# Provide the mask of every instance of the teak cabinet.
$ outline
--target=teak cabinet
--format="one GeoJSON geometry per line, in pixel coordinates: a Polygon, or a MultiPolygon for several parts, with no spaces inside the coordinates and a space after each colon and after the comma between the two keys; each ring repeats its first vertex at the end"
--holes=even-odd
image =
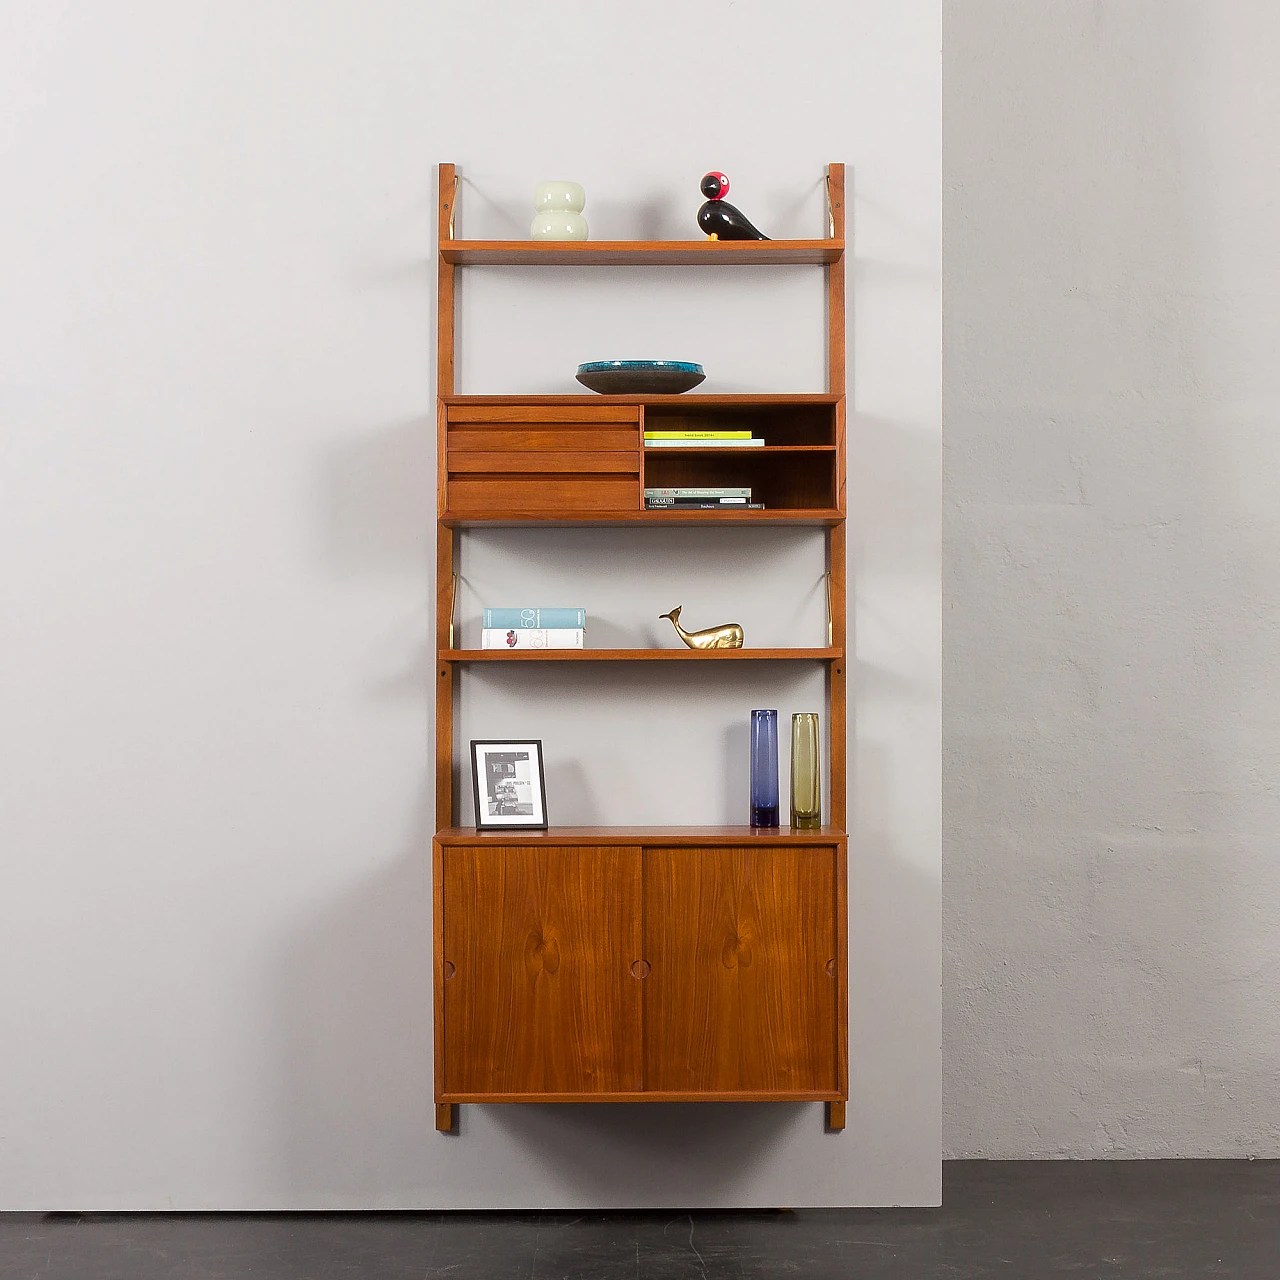
{"type": "Polygon", "coordinates": [[[844,166],[830,165],[827,178],[830,237],[811,241],[707,242],[508,242],[455,240],[457,177],[451,164],[439,172],[436,801],[439,829],[433,848],[435,1087],[437,1128],[452,1130],[457,1103],[559,1101],[823,1101],[831,1130],[843,1129],[847,1082],[845,754],[844,166]],[[825,667],[830,750],[829,825],[810,831],[740,827],[553,828],[544,832],[483,832],[455,826],[459,789],[454,712],[462,672],[469,663],[490,661],[819,662],[825,667]],[[461,265],[742,265],[825,265],[827,278],[828,391],[800,395],[462,396],[454,394],[455,269],[461,265]],[[453,617],[460,538],[468,527],[529,523],[571,525],[678,526],[808,524],[826,530],[829,626],[826,646],[704,651],[683,648],[539,651],[475,651],[456,648],[453,617]],[[749,484],[764,510],[650,511],[643,508],[644,487],[749,484]],[[644,449],[644,429],[710,428],[749,425],[765,447],[644,449]]]}

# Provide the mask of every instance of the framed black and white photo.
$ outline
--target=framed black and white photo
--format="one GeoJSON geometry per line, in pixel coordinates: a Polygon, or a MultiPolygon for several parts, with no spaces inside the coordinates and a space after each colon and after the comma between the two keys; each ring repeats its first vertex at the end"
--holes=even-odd
{"type": "Polygon", "coordinates": [[[473,789],[477,830],[542,830],[548,828],[541,741],[473,741],[471,741],[473,789]]]}

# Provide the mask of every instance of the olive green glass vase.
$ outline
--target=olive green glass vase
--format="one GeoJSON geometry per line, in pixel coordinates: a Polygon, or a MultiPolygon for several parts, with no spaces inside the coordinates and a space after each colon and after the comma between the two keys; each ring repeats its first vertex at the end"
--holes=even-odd
{"type": "Polygon", "coordinates": [[[791,827],[798,830],[815,829],[821,826],[821,793],[820,780],[821,770],[818,715],[814,713],[795,713],[792,717],[791,740],[791,827]]]}

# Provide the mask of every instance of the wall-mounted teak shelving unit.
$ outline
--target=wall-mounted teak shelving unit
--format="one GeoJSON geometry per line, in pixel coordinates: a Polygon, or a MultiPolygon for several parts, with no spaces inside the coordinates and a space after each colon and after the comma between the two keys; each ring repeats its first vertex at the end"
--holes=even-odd
{"type": "Polygon", "coordinates": [[[436,1127],[452,1131],[459,1102],[822,1101],[831,1131],[844,1128],[847,1095],[845,371],[844,169],[828,166],[829,237],[813,241],[574,242],[474,241],[454,239],[458,181],[453,164],[439,166],[436,805],[438,829],[434,843],[434,1003],[436,1127]],[[829,825],[810,831],[740,827],[553,828],[544,832],[482,832],[457,826],[454,711],[462,668],[477,662],[745,662],[820,662],[827,672],[830,771],[829,825]],[[826,269],[828,392],[796,395],[466,396],[454,394],[455,274],[458,266],[729,266],[822,264],[826,269]],[[535,524],[562,526],[812,525],[825,529],[830,621],[826,647],[700,651],[680,648],[497,652],[456,648],[453,613],[459,541],[467,527],[535,524]],[[763,511],[645,511],[644,487],[749,484],[763,511]],[[714,428],[730,423],[766,440],[765,447],[645,449],[644,429],[714,428]]]}

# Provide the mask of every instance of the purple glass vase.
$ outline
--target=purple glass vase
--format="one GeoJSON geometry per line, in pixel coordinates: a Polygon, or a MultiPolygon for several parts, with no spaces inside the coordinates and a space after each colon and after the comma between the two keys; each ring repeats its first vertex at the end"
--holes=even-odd
{"type": "Polygon", "coordinates": [[[751,826],[756,827],[779,827],[779,791],[777,717],[777,710],[752,710],[751,718],[751,826]]]}

